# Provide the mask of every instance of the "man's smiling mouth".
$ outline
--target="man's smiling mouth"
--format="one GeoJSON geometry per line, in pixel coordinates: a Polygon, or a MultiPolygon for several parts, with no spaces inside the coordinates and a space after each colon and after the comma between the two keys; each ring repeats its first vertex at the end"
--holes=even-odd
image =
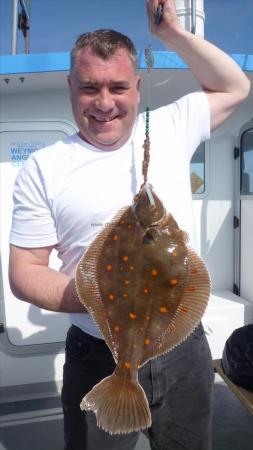
{"type": "Polygon", "coordinates": [[[118,117],[120,116],[117,115],[115,116],[103,117],[91,116],[93,119],[99,122],[110,122],[117,118],[118,117]]]}

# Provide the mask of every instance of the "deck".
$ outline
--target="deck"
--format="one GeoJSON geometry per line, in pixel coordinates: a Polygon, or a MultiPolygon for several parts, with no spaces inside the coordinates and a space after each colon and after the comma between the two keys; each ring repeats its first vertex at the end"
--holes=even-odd
{"type": "MultiPolygon", "coordinates": [[[[24,401],[18,405],[13,404],[12,408],[5,406],[5,410],[1,406],[0,425],[0,450],[34,450],[34,444],[36,441],[36,450],[63,450],[63,425],[62,416],[59,398],[50,398],[34,402],[24,401]],[[23,418],[19,419],[19,411],[23,411],[23,418]]],[[[213,436],[213,450],[251,450],[253,439],[253,417],[231,390],[220,376],[216,374],[214,397],[213,436]]],[[[149,444],[145,436],[141,435],[135,450],[150,450],[149,444]]]]}

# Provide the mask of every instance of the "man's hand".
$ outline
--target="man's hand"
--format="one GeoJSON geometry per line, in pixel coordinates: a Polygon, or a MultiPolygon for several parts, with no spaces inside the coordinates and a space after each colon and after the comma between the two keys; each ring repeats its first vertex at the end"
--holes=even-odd
{"type": "Polygon", "coordinates": [[[146,0],[147,10],[151,32],[158,38],[162,41],[168,46],[171,39],[171,45],[173,45],[173,41],[178,34],[184,31],[183,27],[181,25],[177,16],[176,8],[174,0],[146,0]],[[156,25],[155,21],[157,9],[159,5],[162,5],[163,9],[162,19],[159,25],[156,25]]]}

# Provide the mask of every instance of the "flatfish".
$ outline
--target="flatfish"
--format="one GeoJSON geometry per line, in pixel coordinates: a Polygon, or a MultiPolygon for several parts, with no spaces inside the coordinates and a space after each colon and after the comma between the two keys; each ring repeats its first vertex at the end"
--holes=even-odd
{"type": "MultiPolygon", "coordinates": [[[[178,225],[173,216],[166,211],[161,201],[145,177],[142,185],[131,205],[121,209],[110,223],[96,237],[79,261],[76,272],[76,286],[79,298],[96,323],[113,355],[116,365],[114,373],[97,384],[81,401],[81,410],[91,410],[96,414],[98,426],[112,434],[128,433],[151,427],[151,414],[146,396],[138,381],[138,370],[148,361],[171,350],[182,342],[198,325],[207,305],[210,293],[210,281],[208,271],[205,264],[195,251],[188,246],[188,235],[178,225]]],[[[144,167],[146,172],[148,164],[146,155],[144,167]]]]}

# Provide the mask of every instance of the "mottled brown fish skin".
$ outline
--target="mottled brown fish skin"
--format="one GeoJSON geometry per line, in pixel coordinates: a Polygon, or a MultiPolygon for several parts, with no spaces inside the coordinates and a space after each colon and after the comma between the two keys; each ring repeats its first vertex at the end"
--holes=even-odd
{"type": "Polygon", "coordinates": [[[181,232],[171,215],[166,216],[159,200],[159,208],[152,207],[147,215],[146,200],[142,194],[134,201],[134,205],[123,214],[120,221],[109,234],[100,254],[100,263],[98,269],[99,288],[113,338],[114,344],[120,359],[119,363],[124,367],[125,363],[129,364],[131,370],[136,370],[146,361],[145,352],[150,353],[151,345],[155,356],[156,352],[156,340],[164,331],[174,316],[188,278],[187,253],[187,248],[185,244],[185,234],[181,232]],[[142,205],[138,203],[139,199],[143,200],[142,205]]]}
{"type": "Polygon", "coordinates": [[[145,395],[138,382],[138,369],[148,360],[168,351],[187,337],[201,319],[207,303],[210,291],[210,282],[207,270],[201,258],[187,247],[187,234],[179,228],[171,214],[167,214],[160,200],[148,185],[154,202],[150,202],[145,183],[133,200],[133,204],[120,213],[112,224],[100,233],[81,260],[77,269],[77,289],[81,300],[93,316],[114,356],[117,365],[113,375],[102,381],[87,394],[82,403],[82,409],[91,409],[96,413],[98,425],[111,433],[126,433],[149,427],[151,423],[150,412],[145,395]],[[94,288],[86,290],[85,285],[90,276],[93,281],[94,288]]]}

